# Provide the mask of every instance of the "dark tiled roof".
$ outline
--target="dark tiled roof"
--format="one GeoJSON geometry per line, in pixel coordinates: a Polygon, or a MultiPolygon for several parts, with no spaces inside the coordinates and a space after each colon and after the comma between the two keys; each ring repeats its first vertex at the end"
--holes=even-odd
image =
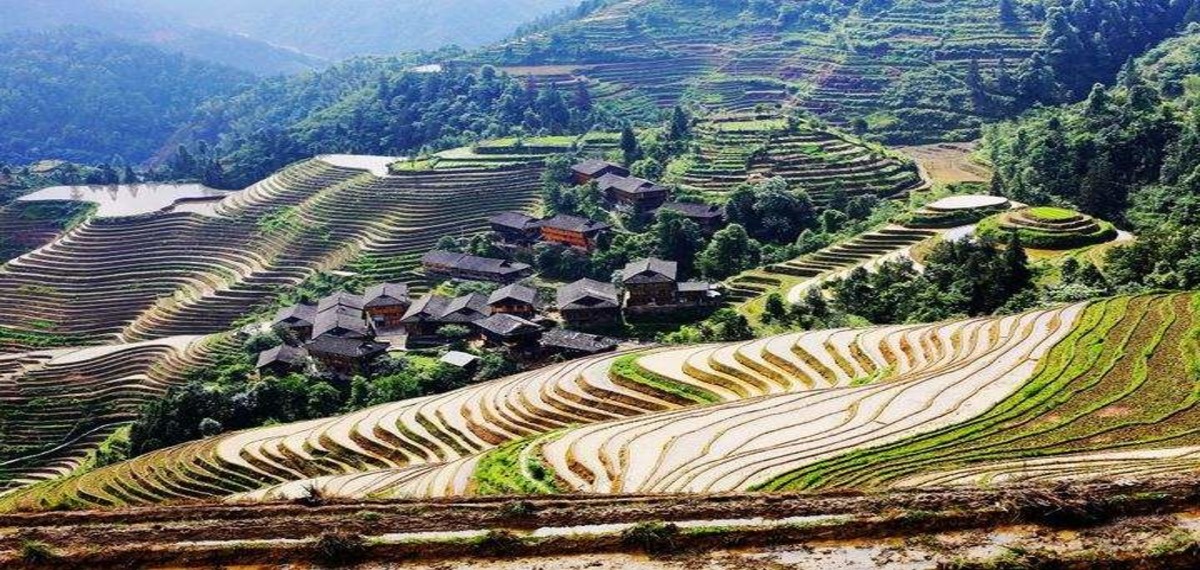
{"type": "Polygon", "coordinates": [[[607,169],[612,169],[621,172],[629,173],[627,169],[618,165],[604,161],[595,159],[589,159],[572,166],[572,171],[589,176],[593,176],[598,173],[607,169]]]}
{"type": "Polygon", "coordinates": [[[503,212],[493,216],[488,220],[490,224],[514,229],[522,231],[530,230],[539,226],[540,220],[529,215],[517,212],[503,212]]]}
{"type": "Polygon", "coordinates": [[[363,299],[365,307],[373,307],[390,306],[407,304],[409,301],[409,290],[407,284],[399,283],[384,283],[371,286],[366,289],[363,299]]]}
{"type": "Polygon", "coordinates": [[[713,205],[684,202],[667,202],[662,207],[666,209],[678,212],[686,217],[693,218],[711,219],[724,217],[721,207],[713,205]]]}
{"type": "Polygon", "coordinates": [[[613,188],[629,194],[655,192],[666,192],[665,188],[657,185],[650,181],[636,177],[625,177],[606,175],[598,179],[598,184],[601,190],[605,190],[613,188]]]}
{"type": "Polygon", "coordinates": [[[363,297],[342,291],[339,291],[324,298],[319,301],[317,307],[317,312],[324,312],[332,308],[340,306],[359,310],[363,310],[363,297]]]}
{"type": "Polygon", "coordinates": [[[496,290],[489,296],[488,301],[489,305],[505,301],[512,301],[530,304],[534,304],[537,298],[537,290],[531,287],[525,285],[514,283],[496,290]]]}
{"type": "Polygon", "coordinates": [[[428,294],[413,303],[403,317],[401,322],[415,322],[419,320],[436,320],[440,318],[445,311],[450,299],[444,296],[432,294],[428,294]]]}
{"type": "Polygon", "coordinates": [[[388,350],[389,344],[357,339],[352,339],[332,337],[321,337],[305,346],[311,352],[330,354],[354,358],[366,357],[380,354],[388,350]]]}
{"type": "Polygon", "coordinates": [[[545,332],[540,342],[545,346],[570,350],[592,354],[613,350],[619,345],[619,340],[575,331],[555,328],[545,332]]]}
{"type": "Polygon", "coordinates": [[[478,293],[469,293],[453,299],[447,304],[443,313],[439,319],[445,322],[474,322],[487,317],[490,313],[490,309],[487,304],[487,297],[478,293]]]}
{"type": "Polygon", "coordinates": [[[541,330],[540,326],[528,320],[509,314],[495,314],[474,323],[478,327],[484,331],[503,336],[507,336],[525,332],[533,332],[541,330]]]}
{"type": "Polygon", "coordinates": [[[616,287],[609,283],[604,283],[590,279],[583,279],[560,287],[557,291],[557,303],[560,310],[567,308],[576,308],[619,307],[619,295],[616,287]],[[594,303],[579,303],[588,299],[593,299],[594,303]]]}
{"type": "Polygon", "coordinates": [[[501,276],[505,276],[523,272],[532,268],[530,265],[499,259],[480,257],[462,253],[440,250],[434,250],[423,256],[421,263],[425,264],[455,268],[462,270],[501,276]]]}
{"type": "Polygon", "coordinates": [[[654,258],[647,258],[630,262],[622,271],[622,279],[625,284],[658,283],[675,281],[677,277],[678,263],[654,258]]]}
{"type": "Polygon", "coordinates": [[[584,233],[590,233],[610,229],[610,225],[580,217],[560,214],[541,222],[542,227],[546,227],[566,231],[584,233]]]}
{"type": "Polygon", "coordinates": [[[294,347],[287,345],[281,345],[259,353],[256,367],[261,368],[275,363],[296,364],[301,364],[308,356],[306,349],[294,347]]]}
{"type": "Polygon", "coordinates": [[[317,314],[314,324],[312,334],[314,338],[333,332],[337,329],[342,329],[350,334],[364,336],[368,334],[369,330],[360,312],[352,308],[344,307],[335,307],[317,314]]]}
{"type": "Polygon", "coordinates": [[[287,321],[291,321],[309,325],[312,325],[316,314],[316,309],[313,305],[299,304],[279,309],[272,323],[277,325],[287,321]]]}

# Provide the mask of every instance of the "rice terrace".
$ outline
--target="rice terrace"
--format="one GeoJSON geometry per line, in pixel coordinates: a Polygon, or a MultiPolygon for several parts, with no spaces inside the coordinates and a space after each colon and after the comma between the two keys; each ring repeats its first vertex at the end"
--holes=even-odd
{"type": "Polygon", "coordinates": [[[0,364],[0,568],[794,569],[1151,569],[1200,567],[1200,60],[1200,0],[433,0],[235,3],[225,0],[95,0],[64,8],[16,2],[0,25],[0,364]]]}

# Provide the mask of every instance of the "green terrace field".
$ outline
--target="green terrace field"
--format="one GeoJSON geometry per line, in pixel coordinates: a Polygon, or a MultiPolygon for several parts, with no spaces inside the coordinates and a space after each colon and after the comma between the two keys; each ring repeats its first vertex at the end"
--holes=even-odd
{"type": "Polygon", "coordinates": [[[620,133],[598,132],[593,131],[579,136],[553,136],[489,139],[470,147],[464,147],[443,151],[427,156],[398,161],[389,166],[393,172],[403,172],[444,169],[486,168],[509,168],[519,165],[540,165],[548,156],[573,152],[597,154],[615,149],[619,146],[620,133]]]}
{"type": "Polygon", "coordinates": [[[1011,315],[927,324],[796,332],[735,343],[648,348],[572,361],[426,398],[391,403],[343,416],[232,433],[150,453],[137,459],[17,491],[2,499],[6,509],[128,505],[217,498],[247,502],[317,496],[348,499],[562,493],[706,493],[776,489],[912,487],[1134,476],[1196,470],[1197,448],[1198,296],[1180,293],[1114,298],[1011,315]]]}
{"type": "Polygon", "coordinates": [[[872,134],[893,143],[978,138],[980,125],[994,116],[996,111],[975,101],[964,81],[972,60],[987,77],[1003,64],[1010,72],[1031,52],[1041,32],[1041,21],[1000,22],[995,0],[898,0],[867,8],[834,7],[830,26],[811,22],[781,23],[773,16],[759,16],[732,3],[673,0],[617,1],[583,19],[560,25],[546,32],[504,43],[471,57],[470,63],[504,65],[510,73],[565,87],[584,80],[596,100],[612,104],[624,117],[641,117],[684,100],[711,110],[746,111],[765,106],[798,105],[838,125],[865,118],[872,134]]]}
{"type": "Polygon", "coordinates": [[[913,161],[880,146],[862,141],[838,131],[802,121],[791,125],[775,113],[738,113],[717,115],[703,121],[696,127],[697,151],[683,156],[668,166],[668,181],[716,194],[732,191],[739,183],[778,176],[786,179],[792,186],[805,190],[818,204],[827,202],[833,190],[843,191],[849,196],[868,194],[884,197],[899,195],[925,186],[913,161]]]}

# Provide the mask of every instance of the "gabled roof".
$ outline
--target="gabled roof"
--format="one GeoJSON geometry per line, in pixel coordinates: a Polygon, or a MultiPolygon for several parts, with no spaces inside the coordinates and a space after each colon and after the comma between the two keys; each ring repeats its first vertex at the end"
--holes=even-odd
{"type": "Polygon", "coordinates": [[[487,302],[487,297],[479,293],[469,293],[453,299],[447,304],[443,313],[439,319],[445,322],[475,322],[488,316],[490,312],[487,302]]]}
{"type": "Polygon", "coordinates": [[[562,286],[557,291],[557,303],[560,311],[566,308],[619,308],[619,296],[616,286],[587,278],[562,286]]]}
{"type": "Polygon", "coordinates": [[[304,349],[290,346],[285,344],[267,350],[259,353],[256,365],[256,368],[262,368],[269,365],[279,363],[294,365],[303,363],[308,356],[308,352],[304,349]]]}
{"type": "Polygon", "coordinates": [[[561,214],[540,222],[542,227],[581,233],[591,233],[610,229],[611,226],[602,222],[595,221],[580,217],[561,214]]]}
{"type": "Polygon", "coordinates": [[[662,283],[676,281],[678,270],[678,263],[671,261],[667,261],[655,258],[647,258],[630,262],[622,271],[622,281],[627,284],[662,283]]]}
{"type": "Polygon", "coordinates": [[[320,300],[317,305],[317,312],[323,312],[339,306],[354,309],[361,311],[363,308],[363,297],[342,291],[338,291],[320,300]]]}
{"type": "Polygon", "coordinates": [[[530,304],[534,304],[537,298],[537,290],[531,287],[522,284],[514,283],[498,289],[491,294],[488,299],[488,304],[491,305],[502,302],[507,301],[530,304]]]}
{"type": "Polygon", "coordinates": [[[662,207],[679,213],[689,218],[708,219],[723,218],[723,212],[720,206],[705,204],[685,202],[666,202],[662,207]]]}
{"type": "Polygon", "coordinates": [[[488,222],[492,225],[510,228],[521,231],[525,231],[533,229],[539,226],[540,220],[526,214],[517,212],[502,212],[489,218],[488,222]]]}
{"type": "Polygon", "coordinates": [[[440,362],[461,368],[464,368],[479,360],[479,358],[471,354],[459,351],[449,351],[438,360],[440,362]]]}
{"type": "Polygon", "coordinates": [[[377,355],[387,351],[390,345],[385,343],[355,339],[332,337],[322,337],[311,342],[305,347],[311,352],[336,355],[354,358],[359,358],[377,355]]]}
{"type": "Polygon", "coordinates": [[[481,257],[462,253],[442,250],[434,250],[422,256],[422,264],[451,267],[462,270],[501,276],[506,276],[523,272],[532,268],[528,264],[513,262],[507,260],[481,257]]]}
{"type": "Polygon", "coordinates": [[[600,190],[616,189],[629,194],[655,192],[666,192],[665,188],[645,179],[629,176],[624,177],[620,176],[604,175],[597,180],[600,190]]]}
{"type": "Polygon", "coordinates": [[[301,324],[311,326],[316,315],[316,307],[304,304],[298,304],[280,309],[271,324],[275,325],[284,324],[301,324]]]}
{"type": "Polygon", "coordinates": [[[499,313],[501,314],[495,314],[474,323],[474,325],[487,332],[502,336],[508,336],[525,333],[531,333],[540,331],[542,327],[528,320],[509,314],[499,313]]]}
{"type": "Polygon", "coordinates": [[[399,283],[384,283],[371,286],[367,288],[363,297],[364,307],[377,307],[401,305],[407,305],[409,302],[409,290],[407,284],[399,283]]]}
{"type": "Polygon", "coordinates": [[[563,349],[592,354],[603,352],[616,349],[620,342],[616,339],[564,329],[557,328],[544,332],[540,343],[544,346],[563,349]]]}
{"type": "Polygon", "coordinates": [[[614,170],[628,174],[628,170],[621,166],[606,161],[594,159],[588,159],[576,164],[571,167],[572,171],[588,176],[592,176],[605,170],[614,170]]]}
{"type": "Polygon", "coordinates": [[[440,319],[450,301],[449,297],[433,294],[428,294],[419,299],[411,305],[402,318],[400,322],[415,322],[419,320],[435,320],[440,319]]]}
{"type": "Polygon", "coordinates": [[[342,329],[347,334],[359,336],[365,336],[369,334],[369,330],[360,312],[349,307],[339,307],[335,307],[317,314],[313,327],[312,335],[314,338],[334,332],[338,329],[342,329]]]}

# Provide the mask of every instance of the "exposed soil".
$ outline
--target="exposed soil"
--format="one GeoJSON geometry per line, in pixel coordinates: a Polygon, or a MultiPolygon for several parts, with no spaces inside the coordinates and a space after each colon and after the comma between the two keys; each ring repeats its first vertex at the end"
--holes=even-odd
{"type": "Polygon", "coordinates": [[[963,182],[988,182],[991,178],[991,172],[985,167],[972,161],[970,156],[976,148],[974,143],[939,143],[926,145],[899,147],[896,150],[912,158],[918,162],[930,180],[936,184],[949,184],[963,182]]]}
{"type": "Polygon", "coordinates": [[[670,496],[502,498],[488,500],[359,502],[308,507],[294,504],[252,505],[190,505],[102,511],[11,514],[0,516],[0,567],[21,566],[31,542],[43,543],[54,555],[40,567],[128,568],[255,568],[289,563],[308,568],[324,559],[312,539],[333,532],[365,537],[358,554],[364,568],[528,568],[853,568],[855,562],[887,563],[888,567],[935,568],[965,554],[977,562],[1012,554],[1009,544],[1022,543],[1020,550],[1060,561],[1108,545],[1111,556],[1137,560],[1188,552],[1200,532],[1200,477],[1129,483],[1103,483],[980,490],[940,490],[871,494],[670,496]],[[672,556],[648,559],[618,533],[595,532],[577,524],[600,525],[646,521],[677,521],[684,529],[671,539],[672,556]],[[498,546],[464,539],[491,529],[508,529],[521,539],[498,546]],[[709,521],[754,517],[769,519],[761,525],[703,527],[709,521]],[[769,521],[802,516],[829,516],[809,524],[773,524],[769,521]]]}

